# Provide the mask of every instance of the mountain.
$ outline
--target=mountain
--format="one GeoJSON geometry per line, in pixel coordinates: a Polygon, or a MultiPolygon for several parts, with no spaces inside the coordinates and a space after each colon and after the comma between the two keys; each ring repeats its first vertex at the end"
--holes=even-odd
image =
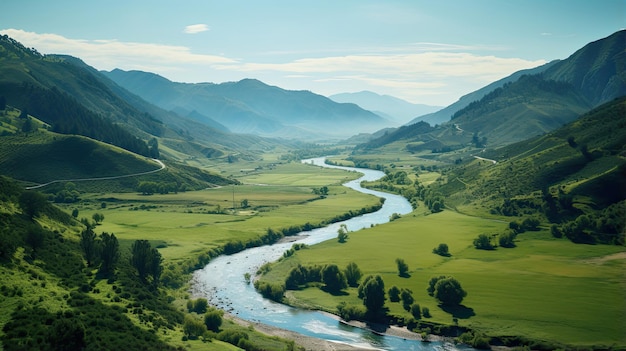
{"type": "MultiPolygon", "coordinates": [[[[461,165],[450,170],[447,175],[448,182],[437,189],[446,197],[447,204],[453,206],[484,206],[494,213],[510,216],[534,214],[543,216],[560,227],[563,235],[576,242],[592,243],[597,242],[624,245],[624,212],[626,196],[626,127],[626,97],[622,97],[595,108],[574,121],[547,134],[483,153],[481,157],[494,160],[496,164],[468,157],[461,165]]],[[[559,231],[552,235],[561,235],[559,231]]]]}
{"type": "MultiPolygon", "coordinates": [[[[626,40],[626,31],[620,31],[608,37],[586,45],[565,60],[556,61],[533,70],[517,72],[509,77],[507,82],[498,81],[474,93],[489,91],[478,100],[471,102],[451,115],[450,120],[428,134],[412,135],[400,129],[385,136],[386,143],[399,141],[410,142],[426,142],[436,139],[430,144],[457,148],[473,143],[478,147],[498,147],[546,133],[574,120],[587,111],[606,101],[626,94],[626,55],[623,44],[626,40]],[[501,86],[491,90],[496,84],[501,86]],[[538,74],[524,74],[529,72],[538,74]]],[[[364,148],[383,145],[380,141],[372,140],[364,148]]],[[[425,145],[412,144],[411,148],[416,151],[425,145]]]]}
{"type": "Polygon", "coordinates": [[[417,116],[421,116],[427,114],[440,110],[442,106],[434,106],[422,104],[414,104],[404,100],[388,95],[381,95],[368,91],[362,91],[355,93],[342,93],[329,96],[331,100],[341,103],[354,103],[365,109],[373,112],[390,120],[399,124],[404,124],[417,116]]]}
{"type": "Polygon", "coordinates": [[[539,74],[559,61],[554,61],[535,68],[518,71],[504,78],[490,84],[482,88],[463,96],[456,102],[436,112],[423,115],[415,118],[406,124],[411,124],[423,121],[432,125],[436,125],[448,122],[456,112],[464,108],[473,102],[481,99],[486,95],[494,90],[503,86],[508,83],[516,81],[523,75],[530,75],[539,74]]]}
{"type": "Polygon", "coordinates": [[[229,154],[239,154],[241,158],[253,158],[258,150],[279,146],[279,142],[248,135],[233,134],[218,124],[208,125],[166,110],[161,109],[123,88],[78,58],[62,55],[41,55],[36,50],[27,48],[7,36],[0,36],[0,96],[4,97],[8,105],[19,108],[51,125],[52,130],[62,133],[82,135],[113,144],[143,155],[150,155],[149,140],[157,139],[162,157],[183,160],[190,157],[199,159],[225,157],[229,154]]]}
{"type": "Polygon", "coordinates": [[[200,122],[208,124],[218,122],[234,132],[276,137],[316,139],[346,137],[362,132],[371,132],[386,126],[389,122],[377,115],[354,104],[337,103],[327,98],[308,91],[291,91],[268,85],[255,79],[245,79],[238,82],[231,82],[219,84],[207,83],[190,84],[172,82],[156,74],[137,71],[124,71],[118,69],[103,73],[118,84],[148,101],[166,110],[170,110],[194,112],[200,122]]]}

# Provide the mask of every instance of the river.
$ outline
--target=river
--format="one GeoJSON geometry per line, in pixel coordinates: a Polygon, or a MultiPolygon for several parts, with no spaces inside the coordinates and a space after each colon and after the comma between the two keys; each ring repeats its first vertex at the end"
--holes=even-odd
{"type": "MultiPolygon", "coordinates": [[[[245,281],[244,274],[249,273],[252,277],[263,263],[277,261],[294,243],[290,242],[252,248],[233,255],[223,255],[214,259],[202,269],[194,272],[192,284],[193,295],[206,297],[211,304],[248,321],[258,322],[309,336],[359,347],[383,350],[429,350],[454,349],[453,345],[436,342],[425,343],[389,336],[382,336],[363,329],[346,326],[333,317],[321,312],[297,309],[265,299],[249,284],[245,281]]],[[[400,196],[361,188],[360,181],[380,179],[385,174],[379,171],[326,165],[323,157],[301,161],[305,163],[325,167],[356,171],[363,174],[361,178],[345,183],[344,186],[365,193],[385,198],[385,203],[380,210],[298,235],[296,242],[311,245],[327,240],[336,238],[340,225],[345,224],[350,232],[388,222],[393,213],[406,214],[412,212],[412,207],[406,199],[400,196]]]]}

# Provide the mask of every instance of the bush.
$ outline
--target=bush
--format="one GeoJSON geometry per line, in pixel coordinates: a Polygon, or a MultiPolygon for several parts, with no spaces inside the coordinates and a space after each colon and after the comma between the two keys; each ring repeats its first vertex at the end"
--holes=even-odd
{"type": "Polygon", "coordinates": [[[480,234],[475,240],[474,238],[473,245],[474,245],[476,249],[491,250],[495,249],[494,248],[494,247],[491,243],[490,237],[486,234],[480,234]]]}
{"type": "Polygon", "coordinates": [[[366,312],[364,306],[358,305],[348,305],[344,302],[341,302],[337,307],[338,314],[342,319],[347,321],[354,320],[363,320],[365,316],[366,312]]]}
{"type": "Polygon", "coordinates": [[[220,327],[222,324],[223,311],[213,308],[212,308],[205,314],[204,319],[204,323],[207,329],[211,331],[218,332],[220,327]]]}
{"type": "Polygon", "coordinates": [[[388,291],[389,298],[390,302],[399,302],[400,300],[400,289],[396,286],[392,286],[388,291]]]}
{"type": "Polygon", "coordinates": [[[512,248],[516,246],[514,241],[516,237],[516,234],[512,231],[508,231],[510,232],[506,232],[499,235],[499,246],[507,248],[512,248]]]}
{"type": "Polygon", "coordinates": [[[449,252],[448,244],[442,243],[437,247],[433,249],[433,253],[437,254],[441,256],[447,257],[451,256],[449,252]]]}
{"type": "Polygon", "coordinates": [[[197,319],[190,315],[186,315],[185,318],[183,328],[184,334],[190,339],[196,339],[204,334],[207,329],[203,322],[197,319]]]}
{"type": "Polygon", "coordinates": [[[419,304],[418,304],[415,303],[410,306],[410,311],[412,315],[415,319],[421,319],[422,315],[422,311],[419,304]]]}

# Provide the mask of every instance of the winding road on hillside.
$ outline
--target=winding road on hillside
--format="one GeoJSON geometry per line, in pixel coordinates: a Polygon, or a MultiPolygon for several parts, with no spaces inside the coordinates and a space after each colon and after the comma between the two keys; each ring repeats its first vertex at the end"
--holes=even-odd
{"type": "Polygon", "coordinates": [[[90,178],[65,179],[59,180],[54,180],[47,183],[26,187],[27,190],[38,189],[55,183],[70,182],[94,181],[107,180],[111,180],[124,178],[133,177],[155,173],[164,170],[166,167],[164,163],[160,160],[156,159],[149,159],[159,164],[160,168],[154,170],[143,172],[136,173],[117,176],[98,177],[90,178]]]}

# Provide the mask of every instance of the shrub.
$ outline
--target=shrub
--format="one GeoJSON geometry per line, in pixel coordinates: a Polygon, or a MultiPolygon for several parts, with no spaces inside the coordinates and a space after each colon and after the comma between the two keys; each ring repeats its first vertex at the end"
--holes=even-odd
{"type": "Polygon", "coordinates": [[[396,286],[392,286],[388,291],[389,298],[390,302],[399,302],[400,300],[400,289],[396,286]]]}
{"type": "Polygon", "coordinates": [[[447,257],[451,256],[449,252],[448,244],[442,243],[437,247],[433,249],[433,253],[437,254],[441,256],[447,257]]]}
{"type": "Polygon", "coordinates": [[[475,240],[474,238],[473,245],[474,245],[476,249],[491,250],[495,249],[491,243],[490,237],[486,234],[480,234],[475,240]]]}
{"type": "Polygon", "coordinates": [[[222,324],[223,311],[222,311],[218,309],[212,308],[205,314],[204,319],[204,323],[207,329],[211,331],[218,332],[220,327],[222,324]]]}

